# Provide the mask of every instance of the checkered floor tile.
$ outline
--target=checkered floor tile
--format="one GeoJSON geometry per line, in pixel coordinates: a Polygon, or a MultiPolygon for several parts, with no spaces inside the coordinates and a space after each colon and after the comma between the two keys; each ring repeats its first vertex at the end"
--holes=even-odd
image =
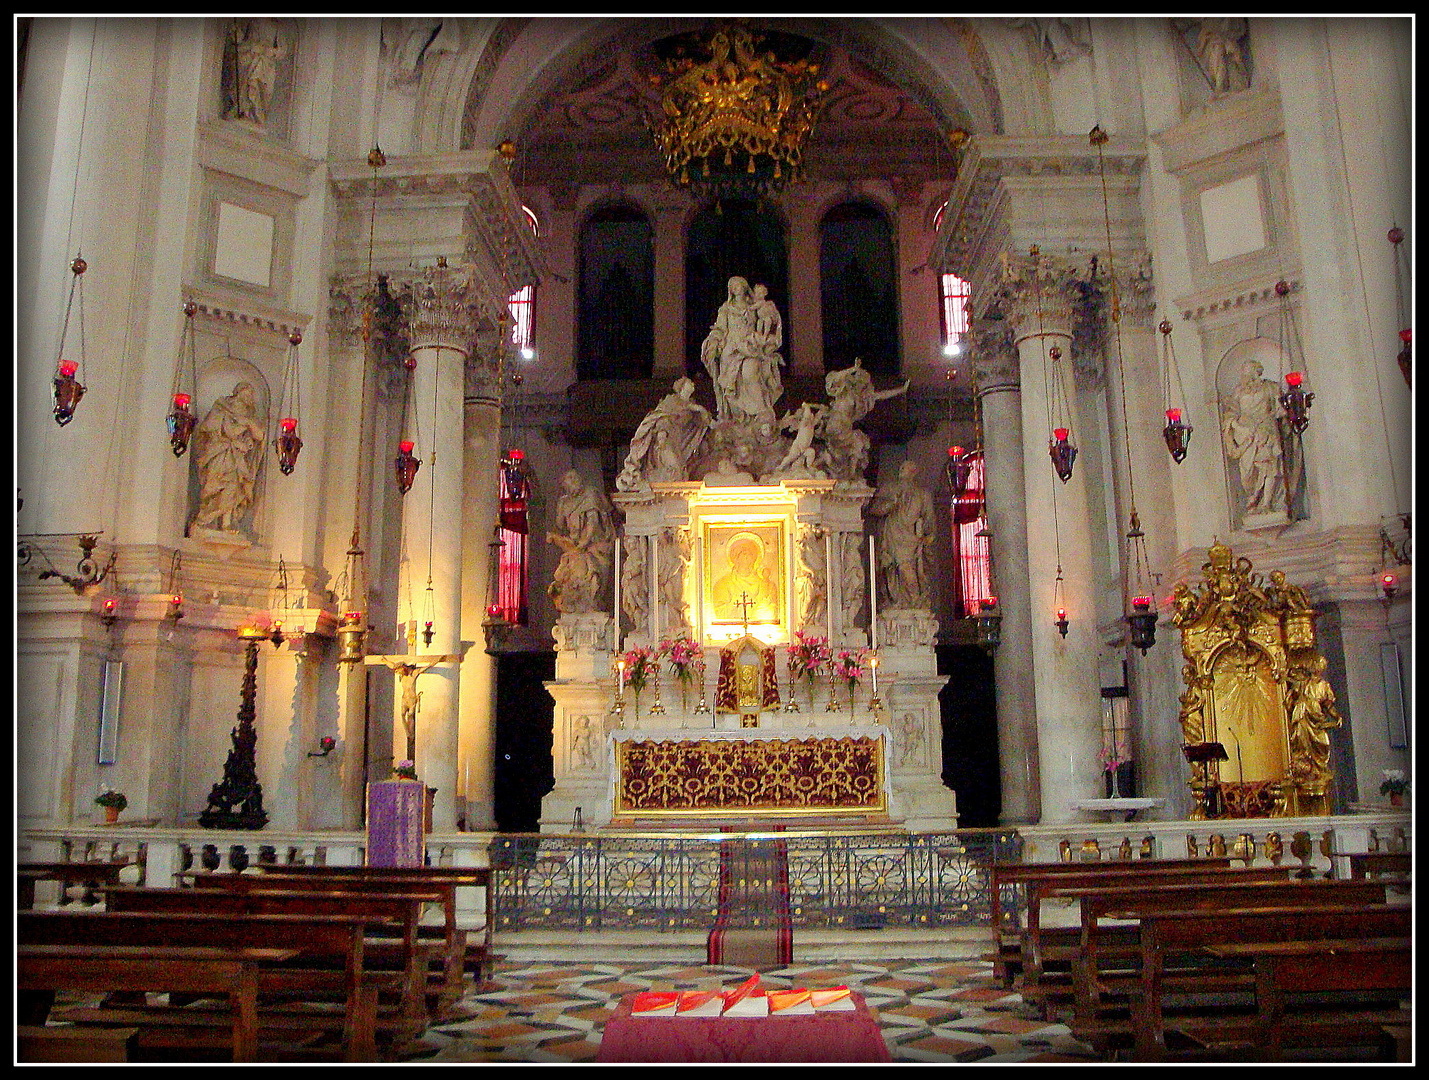
{"type": "MultiPolygon", "coordinates": [[[[594,1060],[603,1027],[623,995],[642,990],[713,989],[742,981],[753,972],[739,967],[674,964],[566,963],[501,963],[490,981],[471,987],[462,1003],[460,1017],[433,1026],[405,1056],[410,1062],[501,1062],[570,1063],[594,1060]]],[[[761,973],[766,986],[850,986],[859,991],[877,1016],[894,1062],[929,1063],[1097,1062],[1103,1059],[1072,1037],[1065,1026],[1034,1019],[1017,994],[1007,992],[994,982],[990,963],[974,961],[953,963],[941,960],[796,966],[761,973]]]]}

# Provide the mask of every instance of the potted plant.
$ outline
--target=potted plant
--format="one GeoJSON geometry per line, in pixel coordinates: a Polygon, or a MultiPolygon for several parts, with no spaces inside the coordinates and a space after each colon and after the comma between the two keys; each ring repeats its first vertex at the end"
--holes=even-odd
{"type": "Polygon", "coordinates": [[[409,780],[418,780],[414,762],[409,759],[404,759],[396,763],[393,767],[392,774],[394,779],[409,780]]]}
{"type": "Polygon", "coordinates": [[[1381,770],[1384,779],[1380,786],[1380,794],[1388,796],[1392,806],[1402,806],[1404,796],[1409,788],[1409,783],[1401,770],[1393,769],[1381,770]]]}
{"type": "Polygon", "coordinates": [[[107,789],[95,798],[95,803],[105,808],[105,819],[107,823],[113,823],[117,821],[121,811],[127,807],[128,799],[122,792],[107,789]]]}

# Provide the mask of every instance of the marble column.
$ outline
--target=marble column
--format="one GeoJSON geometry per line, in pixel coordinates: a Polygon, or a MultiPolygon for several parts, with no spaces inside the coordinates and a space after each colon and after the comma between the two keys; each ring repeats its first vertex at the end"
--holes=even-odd
{"type": "Polygon", "coordinates": [[[1073,443],[1089,426],[1079,420],[1075,395],[1071,393],[1072,319],[1077,267],[1040,256],[1009,257],[1002,271],[1000,285],[1005,310],[1013,328],[1021,369],[1021,399],[1033,672],[1038,742],[1041,822],[1048,824],[1076,820],[1073,802],[1104,795],[1098,754],[1102,746],[1093,527],[1085,464],[1080,462],[1065,485],[1056,475],[1048,455],[1050,419],[1067,421],[1073,443]],[[1059,551],[1064,583],[1063,596],[1071,628],[1064,639],[1053,624],[1055,583],[1059,551]],[[1048,355],[1053,345],[1060,349],[1068,394],[1059,394],[1048,355]]]}
{"type": "MultiPolygon", "coordinates": [[[[413,390],[419,450],[423,464],[403,502],[410,602],[405,618],[416,623],[417,637],[410,650],[417,655],[460,654],[463,546],[464,371],[479,305],[477,287],[469,268],[446,266],[444,259],[415,278],[408,312],[411,355],[416,361],[413,390]],[[431,622],[431,641],[423,640],[427,622],[431,622]]],[[[422,695],[417,719],[416,762],[418,775],[438,793],[433,819],[434,831],[448,831],[455,825],[454,795],[457,784],[459,669],[456,664],[441,664],[420,677],[418,687],[422,695]]],[[[400,722],[394,726],[394,758],[404,757],[400,744],[405,737],[400,722]]]]}
{"type": "Polygon", "coordinates": [[[982,320],[974,326],[973,368],[982,419],[986,495],[985,504],[1002,615],[1001,640],[994,661],[1001,786],[1001,825],[1035,823],[1040,817],[1036,700],[1033,679],[1033,652],[1028,568],[1027,509],[1024,475],[1021,392],[1018,359],[1011,328],[1004,319],[982,320]]]}
{"type": "Polygon", "coordinates": [[[455,808],[464,815],[467,831],[495,829],[494,800],[496,689],[495,658],[486,652],[483,627],[486,606],[493,594],[491,577],[494,571],[491,545],[499,518],[499,471],[501,423],[501,359],[506,337],[498,333],[477,344],[467,362],[464,413],[464,513],[462,597],[462,640],[471,642],[461,662],[455,808]]]}

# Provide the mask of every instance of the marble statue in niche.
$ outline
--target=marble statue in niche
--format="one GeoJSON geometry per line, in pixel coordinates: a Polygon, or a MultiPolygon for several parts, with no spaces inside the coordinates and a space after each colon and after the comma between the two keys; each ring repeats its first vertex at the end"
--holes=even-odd
{"type": "Polygon", "coordinates": [[[266,126],[279,63],[288,51],[276,23],[268,18],[240,18],[230,22],[225,51],[225,118],[246,120],[261,127],[266,126]]]}
{"type": "Polygon", "coordinates": [[[613,557],[613,529],[610,511],[599,491],[585,482],[577,471],[572,469],[566,472],[561,481],[562,494],[557,503],[555,515],[556,528],[547,532],[547,541],[559,547],[562,553],[548,590],[554,605],[563,615],[593,612],[613,557]]]}
{"type": "Polygon", "coordinates": [[[689,528],[667,528],[662,533],[659,557],[660,631],[663,637],[672,638],[692,628],[690,604],[686,596],[687,572],[693,557],[693,539],[689,528]]]}
{"type": "Polygon", "coordinates": [[[869,515],[879,520],[880,543],[877,559],[881,579],[880,593],[888,607],[931,609],[928,569],[928,553],[934,537],[933,493],[917,483],[918,467],[916,462],[906,459],[900,466],[897,479],[880,487],[866,509],[869,515]]]}
{"type": "Polygon", "coordinates": [[[860,624],[867,625],[867,600],[866,596],[864,548],[862,535],[849,533],[842,536],[841,551],[838,556],[841,564],[842,612],[841,624],[845,631],[851,631],[860,624]]]}
{"type": "Polygon", "coordinates": [[[1200,73],[1215,96],[1245,89],[1250,85],[1249,23],[1245,17],[1206,17],[1194,19],[1178,19],[1173,22],[1200,73]]]}
{"type": "Polygon", "coordinates": [[[1263,366],[1258,360],[1248,359],[1241,364],[1240,382],[1222,399],[1222,434],[1227,458],[1236,466],[1245,516],[1249,518],[1272,513],[1285,513],[1287,509],[1286,473],[1281,421],[1284,415],[1277,384],[1263,377],[1263,366]]]}
{"type": "Polygon", "coordinates": [[[263,418],[259,416],[256,392],[249,382],[239,382],[231,394],[216,401],[197,429],[195,439],[195,460],[199,481],[199,507],[191,521],[191,527],[235,533],[253,502],[266,432],[263,418]]]}
{"type": "Polygon", "coordinates": [[[709,411],[692,399],[696,384],[691,380],[683,377],[676,380],[672,389],[641,422],[634,435],[622,470],[615,483],[617,491],[629,491],[648,486],[650,482],[685,481],[689,475],[690,464],[698,455],[712,422],[709,411]]]}
{"type": "Polygon", "coordinates": [[[646,554],[648,542],[645,536],[627,536],[623,539],[624,557],[621,570],[621,606],[631,631],[644,634],[648,626],[649,612],[649,569],[646,554]]]}
{"type": "Polygon", "coordinates": [[[805,523],[799,526],[799,559],[796,577],[796,585],[800,615],[799,627],[806,633],[814,633],[827,627],[827,587],[825,533],[821,527],[805,523]]]}

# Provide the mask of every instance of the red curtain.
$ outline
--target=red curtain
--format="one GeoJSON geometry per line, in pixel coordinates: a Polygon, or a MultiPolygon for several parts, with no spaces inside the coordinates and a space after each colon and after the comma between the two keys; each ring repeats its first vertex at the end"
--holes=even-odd
{"type": "Polygon", "coordinates": [[[974,451],[968,456],[972,466],[967,485],[962,495],[954,497],[951,505],[953,561],[955,580],[955,607],[959,616],[977,615],[980,600],[991,596],[988,539],[975,535],[985,528],[985,473],[982,451],[974,451]]]}

